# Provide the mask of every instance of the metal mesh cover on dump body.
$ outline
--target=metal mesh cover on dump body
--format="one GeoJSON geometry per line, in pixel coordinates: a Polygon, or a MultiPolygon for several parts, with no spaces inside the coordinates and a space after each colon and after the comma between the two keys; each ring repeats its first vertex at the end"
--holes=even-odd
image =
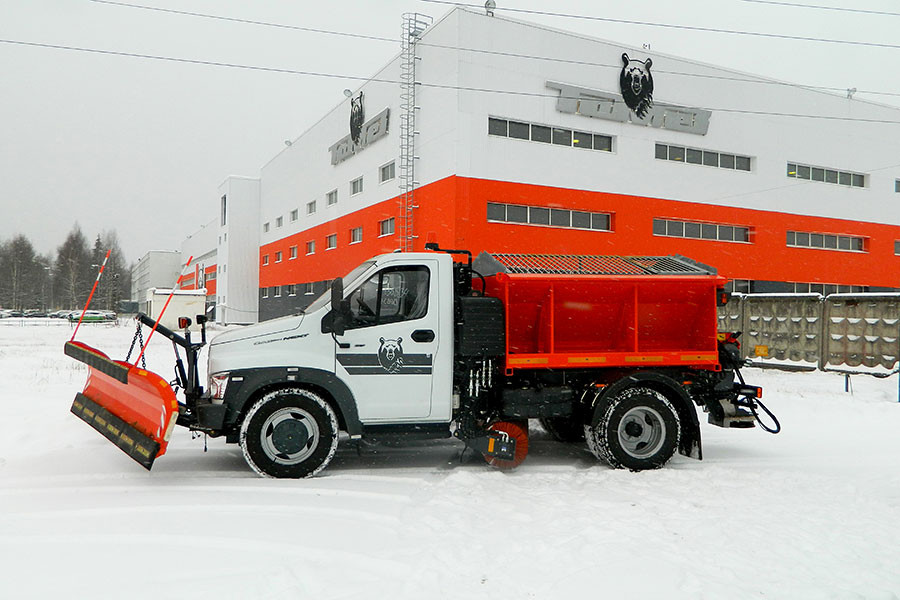
{"type": "Polygon", "coordinates": [[[520,274],[607,275],[715,275],[717,270],[679,255],[658,257],[637,257],[589,255],[515,254],[493,254],[482,252],[473,262],[473,269],[486,277],[497,273],[520,274]]]}

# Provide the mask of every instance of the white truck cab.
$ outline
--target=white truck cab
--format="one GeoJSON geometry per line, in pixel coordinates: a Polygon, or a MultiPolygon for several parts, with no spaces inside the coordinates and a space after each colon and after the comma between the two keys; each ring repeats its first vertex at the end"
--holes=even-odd
{"type": "MultiPolygon", "coordinates": [[[[343,279],[343,301],[349,317],[339,335],[331,325],[332,311],[331,292],[326,292],[301,313],[224,333],[211,340],[209,351],[210,390],[213,399],[241,411],[248,394],[256,396],[268,386],[279,387],[295,381],[311,394],[336,400],[342,416],[339,426],[357,438],[365,427],[399,425],[441,425],[446,432],[452,417],[453,337],[453,271],[451,255],[435,253],[394,253],[381,255],[360,265],[343,279]]],[[[233,414],[225,419],[240,418],[244,415],[233,414]]],[[[274,449],[279,439],[271,440],[274,449]]]]}

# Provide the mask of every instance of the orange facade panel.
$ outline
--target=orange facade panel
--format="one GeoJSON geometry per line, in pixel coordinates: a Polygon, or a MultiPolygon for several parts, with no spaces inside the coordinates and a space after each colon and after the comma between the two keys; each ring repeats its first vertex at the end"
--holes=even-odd
{"type": "MultiPolygon", "coordinates": [[[[451,176],[416,189],[415,250],[422,250],[427,241],[436,241],[443,247],[494,252],[577,254],[655,255],[681,254],[718,268],[719,274],[731,279],[900,287],[900,256],[894,255],[894,241],[900,238],[900,226],[703,204],[699,203],[451,176]],[[488,221],[487,203],[609,214],[609,231],[488,221]],[[669,219],[749,228],[749,241],[723,241],[662,236],[653,234],[653,219],[669,219]],[[787,246],[787,231],[806,231],[865,239],[863,251],[845,251],[787,246]]],[[[260,287],[326,280],[342,274],[374,255],[395,250],[400,245],[397,235],[380,235],[379,221],[395,218],[394,231],[400,232],[398,200],[393,198],[267,245],[260,248],[260,259],[269,254],[269,264],[260,267],[260,287]],[[351,229],[363,227],[362,241],[351,244],[351,229]],[[326,236],[337,234],[337,248],[326,250],[326,236]],[[306,242],[315,241],[315,254],[306,255],[306,242]],[[297,259],[289,259],[291,246],[298,246],[297,259]],[[272,261],[278,250],[284,257],[280,264],[272,261]]]]}

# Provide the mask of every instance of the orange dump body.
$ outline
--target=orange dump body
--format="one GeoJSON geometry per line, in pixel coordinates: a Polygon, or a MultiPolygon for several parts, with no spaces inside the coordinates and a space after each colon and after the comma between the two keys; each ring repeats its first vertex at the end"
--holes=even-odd
{"type": "Polygon", "coordinates": [[[719,370],[717,343],[717,290],[725,284],[725,278],[714,275],[630,275],[501,273],[486,277],[486,294],[503,300],[506,320],[506,372],[518,369],[553,368],[672,366],[719,370]]]}
{"type": "Polygon", "coordinates": [[[176,395],[168,383],[158,375],[125,362],[113,360],[103,353],[83,343],[70,341],[65,348],[66,354],[88,365],[89,369],[88,378],[83,392],[76,394],[71,411],[97,430],[144,467],[150,469],[155,458],[164,454],[178,415],[178,405],[176,395]]]}

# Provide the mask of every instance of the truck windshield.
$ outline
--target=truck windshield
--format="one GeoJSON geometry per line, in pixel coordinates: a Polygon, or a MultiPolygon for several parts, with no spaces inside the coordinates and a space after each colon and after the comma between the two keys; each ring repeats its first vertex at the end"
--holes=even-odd
{"type": "MultiPolygon", "coordinates": [[[[343,278],[344,285],[344,289],[349,289],[360,276],[376,263],[371,260],[362,263],[355,268],[343,278]]],[[[301,311],[301,314],[311,313],[322,307],[330,301],[330,284],[324,292],[311,303],[305,310],[301,311]]]]}

